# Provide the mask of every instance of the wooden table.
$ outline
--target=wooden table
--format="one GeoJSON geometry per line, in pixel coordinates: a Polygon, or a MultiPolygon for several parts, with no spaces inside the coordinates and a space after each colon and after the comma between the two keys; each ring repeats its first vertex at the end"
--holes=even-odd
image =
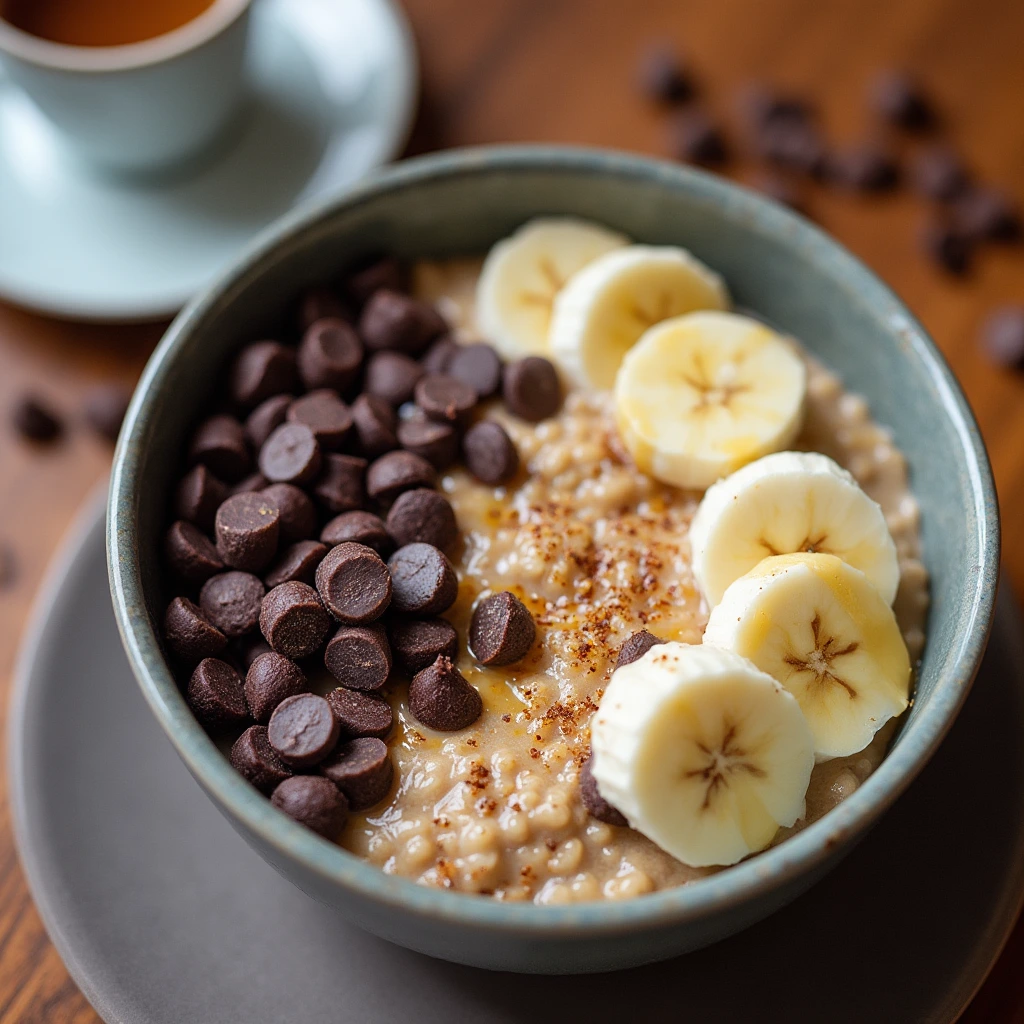
{"type": "MultiPolygon", "coordinates": [[[[820,102],[829,132],[837,140],[858,140],[871,127],[863,99],[872,70],[889,65],[909,66],[929,84],[947,114],[951,137],[982,175],[1011,189],[1024,202],[1024,3],[1017,0],[638,0],[405,0],[421,49],[425,97],[410,151],[501,141],[574,142],[665,153],[665,117],[638,97],[632,85],[637,54],[652,39],[665,38],[685,49],[698,71],[708,105],[731,129],[736,123],[734,97],[740,84],[757,77],[813,95],[820,102]]],[[[0,679],[9,679],[27,608],[49,557],[78,505],[108,468],[110,449],[81,426],[80,405],[87,388],[100,380],[134,381],[162,327],[109,328],[56,323],[0,304],[0,538],[16,551],[16,578],[0,595],[0,679]],[[69,417],[70,429],[61,444],[33,450],[5,428],[11,403],[27,387],[46,396],[69,417]]],[[[895,287],[933,334],[974,403],[994,466],[1005,511],[1024,504],[1024,378],[992,368],[978,355],[975,338],[979,321],[994,303],[1024,300],[1024,248],[988,249],[967,280],[952,279],[921,259],[915,238],[926,208],[905,191],[886,198],[862,199],[815,190],[807,195],[812,214],[895,287]]],[[[69,977],[43,931],[16,861],[5,792],[0,802],[0,1022],[91,1022],[97,1019],[69,977]]],[[[1024,925],[1020,925],[990,978],[963,1019],[971,1024],[1024,1022],[1024,925]]],[[[1024,545],[1011,526],[1004,538],[1004,559],[1016,591],[1024,595],[1024,545]]],[[[741,160],[731,170],[747,178],[755,168],[741,160]]]]}

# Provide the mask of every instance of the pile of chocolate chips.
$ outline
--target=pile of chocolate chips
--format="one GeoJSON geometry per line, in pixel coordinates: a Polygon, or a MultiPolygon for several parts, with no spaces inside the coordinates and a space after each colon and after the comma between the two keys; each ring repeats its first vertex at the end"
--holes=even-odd
{"type": "MultiPolygon", "coordinates": [[[[440,313],[407,293],[403,266],[389,258],[362,265],[337,289],[318,288],[303,294],[296,308],[296,344],[264,339],[245,346],[234,358],[206,419],[198,424],[187,447],[185,472],[174,491],[163,553],[173,596],[164,613],[163,638],[197,718],[210,730],[238,732],[230,754],[233,766],[284,811],[324,836],[336,837],[350,811],[370,807],[388,794],[394,769],[384,740],[393,726],[392,707],[379,691],[397,678],[409,678],[409,710],[425,727],[446,732],[468,728],[482,713],[482,699],[455,666],[460,638],[443,615],[458,598],[458,579],[447,553],[459,538],[453,506],[434,487],[439,474],[461,459],[473,475],[488,485],[507,483],[520,472],[516,447],[500,423],[483,417],[480,403],[500,395],[511,413],[533,423],[557,413],[563,396],[553,364],[535,356],[505,365],[487,343],[458,344],[440,313]],[[307,675],[321,662],[340,685],[325,697],[310,692],[307,675]]],[[[505,591],[482,599],[474,610],[468,639],[472,655],[484,665],[509,665],[528,654],[537,633],[531,614],[517,597],[505,591]]]]}

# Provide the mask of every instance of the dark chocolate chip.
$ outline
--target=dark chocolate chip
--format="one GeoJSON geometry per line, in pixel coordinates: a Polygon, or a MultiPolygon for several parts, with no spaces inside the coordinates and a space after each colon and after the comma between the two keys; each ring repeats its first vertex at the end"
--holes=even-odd
{"type": "Polygon", "coordinates": [[[443,550],[449,549],[457,540],[459,533],[454,511],[450,503],[443,495],[431,489],[419,488],[402,493],[393,504],[387,516],[387,530],[399,546],[420,542],[432,545],[443,550]]]}
{"type": "Polygon", "coordinates": [[[810,102],[796,95],[781,93],[762,83],[752,83],[745,87],[740,97],[742,111],[749,125],[757,133],[769,127],[781,124],[813,124],[815,120],[815,111],[810,102]]]}
{"type": "Polygon", "coordinates": [[[259,656],[249,665],[244,684],[244,695],[251,715],[258,723],[267,723],[276,707],[287,698],[308,691],[308,683],[301,669],[289,658],[277,652],[271,651],[259,656]]]}
{"type": "Polygon", "coordinates": [[[469,727],[480,717],[483,709],[482,700],[478,692],[468,683],[449,658],[442,655],[431,665],[417,673],[409,684],[409,708],[414,717],[427,727],[444,732],[456,731],[469,727]]]}
{"type": "Polygon", "coordinates": [[[318,566],[316,574],[316,587],[325,606],[343,624],[358,625],[373,621],[387,609],[392,599],[392,582],[388,568],[376,551],[362,544],[347,542],[332,548],[318,566]]]}
{"type": "Polygon", "coordinates": [[[324,456],[322,471],[313,488],[314,496],[327,511],[333,514],[359,509],[365,504],[366,494],[364,482],[367,468],[367,461],[357,456],[332,454],[324,456]]]}
{"type": "Polygon", "coordinates": [[[205,465],[200,464],[192,468],[180,481],[176,490],[174,504],[176,516],[193,523],[203,530],[212,532],[217,509],[229,495],[228,486],[214,476],[205,465]]]}
{"type": "Polygon", "coordinates": [[[602,797],[598,789],[597,783],[592,773],[593,755],[591,755],[584,764],[581,770],[579,779],[581,796],[585,807],[593,817],[607,824],[620,827],[628,827],[628,822],[622,814],[602,797]]]}
{"type": "Polygon", "coordinates": [[[346,797],[352,810],[363,810],[380,802],[388,794],[394,775],[393,764],[386,744],[380,739],[372,737],[359,737],[346,742],[327,760],[320,766],[320,770],[346,797]]]}
{"type": "Polygon", "coordinates": [[[203,612],[189,598],[175,597],[168,606],[164,618],[164,637],[168,647],[175,656],[187,663],[196,663],[204,658],[216,656],[224,651],[227,646],[227,637],[204,616],[203,612]]]}
{"type": "Polygon", "coordinates": [[[515,477],[519,467],[518,452],[510,437],[501,425],[491,420],[482,420],[471,427],[464,436],[462,444],[463,455],[468,469],[480,481],[492,485],[503,483],[515,477]]]}
{"type": "Polygon", "coordinates": [[[263,474],[259,472],[254,472],[237,483],[232,485],[229,490],[229,497],[239,494],[261,492],[268,486],[269,482],[263,474]]]}
{"type": "Polygon", "coordinates": [[[245,436],[250,445],[258,451],[273,431],[284,422],[288,408],[294,400],[294,395],[286,393],[273,396],[260,403],[247,417],[244,427],[245,436]]]}
{"type": "Polygon", "coordinates": [[[801,193],[795,184],[787,178],[775,173],[761,172],[754,177],[751,183],[752,187],[774,201],[802,214],[807,213],[801,193]]]}
{"type": "Polygon", "coordinates": [[[330,628],[330,618],[316,590],[310,585],[297,581],[290,581],[279,585],[268,592],[262,600],[259,621],[261,632],[274,651],[291,658],[301,658],[311,655],[320,647],[330,628]]]}
{"type": "Polygon", "coordinates": [[[662,43],[648,47],[642,55],[637,71],[637,82],[639,87],[648,98],[661,104],[672,105],[682,103],[692,98],[696,91],[695,84],[685,65],[669,45],[662,43]]]}
{"type": "Polygon", "coordinates": [[[392,502],[401,492],[418,487],[429,487],[434,484],[436,477],[435,471],[430,462],[418,455],[405,451],[398,451],[385,454],[370,464],[367,472],[366,487],[369,497],[383,503],[392,502]]]}
{"type": "Polygon", "coordinates": [[[543,357],[530,356],[505,366],[503,377],[503,396],[507,408],[515,415],[530,422],[538,422],[555,414],[562,405],[562,390],[558,375],[552,363],[543,357]]]}
{"type": "Polygon", "coordinates": [[[1024,306],[1007,306],[991,312],[983,324],[980,337],[982,349],[996,365],[1014,368],[1024,368],[1024,306]]]}
{"type": "Polygon", "coordinates": [[[965,167],[957,153],[948,146],[936,145],[925,149],[916,156],[911,168],[911,181],[916,191],[928,198],[944,202],[952,200],[963,193],[969,183],[969,177],[965,167]]]}
{"type": "Polygon", "coordinates": [[[784,117],[769,119],[761,128],[755,141],[761,156],[767,161],[785,169],[817,177],[825,172],[827,161],[827,151],[823,140],[815,124],[807,120],[784,117]]]}
{"type": "Polygon", "coordinates": [[[620,668],[640,659],[653,647],[668,642],[645,630],[639,630],[631,635],[624,643],[620,649],[615,668],[620,668]]]}
{"type": "Polygon", "coordinates": [[[392,731],[394,716],[390,704],[383,698],[375,694],[339,687],[327,693],[326,698],[335,716],[339,722],[342,739],[348,739],[366,736],[384,739],[392,731]]]}
{"type": "Polygon", "coordinates": [[[348,806],[347,799],[334,784],[324,777],[316,775],[299,775],[282,781],[272,793],[271,801],[274,806],[321,836],[332,840],[336,839],[344,827],[348,817],[348,806]]]}
{"type": "Polygon", "coordinates": [[[1023,232],[1020,212],[1009,198],[996,190],[981,188],[970,189],[955,205],[955,215],[958,228],[971,240],[1010,242],[1018,240],[1023,232]]]}
{"type": "Polygon", "coordinates": [[[229,391],[233,400],[246,408],[252,408],[270,396],[284,392],[293,392],[297,385],[296,357],[294,351],[275,341],[263,340],[246,346],[236,357],[229,374],[229,391]]]}
{"type": "Polygon", "coordinates": [[[353,403],[351,411],[359,453],[369,458],[375,458],[398,447],[399,443],[396,432],[397,418],[394,408],[387,400],[376,395],[364,393],[358,396],[353,403]]]}
{"type": "Polygon", "coordinates": [[[917,132],[929,131],[935,127],[938,119],[935,109],[916,81],[905,72],[891,70],[878,75],[872,85],[871,96],[874,107],[881,116],[891,123],[908,131],[917,132]]]}
{"type": "Polygon", "coordinates": [[[287,582],[296,581],[312,585],[314,581],[316,568],[328,551],[327,545],[314,540],[301,540],[284,549],[265,575],[264,581],[268,588],[273,588],[287,582]]]}
{"type": "Polygon", "coordinates": [[[478,661],[486,665],[508,665],[520,660],[530,651],[536,636],[536,626],[529,611],[519,598],[506,591],[489,596],[478,603],[473,613],[469,633],[469,643],[471,652],[478,661]]]}
{"type": "Polygon", "coordinates": [[[866,143],[837,152],[830,158],[828,166],[829,179],[844,187],[861,192],[880,192],[893,189],[899,182],[900,168],[894,157],[878,144],[866,143]]]}
{"type": "Polygon", "coordinates": [[[427,374],[418,381],[414,390],[414,398],[417,405],[429,419],[450,424],[464,424],[477,402],[477,394],[471,386],[456,377],[443,374],[427,374]]]}
{"type": "Polygon", "coordinates": [[[183,520],[176,520],[168,530],[165,536],[164,550],[167,561],[172,571],[183,580],[193,584],[202,584],[211,576],[223,570],[224,564],[211,540],[193,524],[183,520]]]}
{"type": "Polygon", "coordinates": [[[425,459],[437,470],[442,471],[450,466],[458,456],[459,440],[458,432],[453,425],[432,420],[421,415],[401,420],[398,425],[397,438],[403,449],[425,459]]]}
{"type": "Polygon", "coordinates": [[[447,368],[428,372],[445,373],[463,382],[473,390],[479,399],[484,399],[495,395],[501,387],[502,362],[496,350],[482,341],[463,346],[454,346],[454,350],[449,359],[447,368]]]}
{"type": "Polygon", "coordinates": [[[403,670],[413,674],[431,665],[441,655],[453,660],[457,657],[459,644],[457,632],[449,622],[437,617],[421,619],[396,617],[390,620],[387,627],[393,656],[403,670]]]}
{"type": "Polygon", "coordinates": [[[669,146],[671,154],[678,159],[706,166],[720,166],[729,159],[729,148],[722,130],[706,111],[698,109],[684,110],[674,117],[669,126],[669,146]]]}
{"type": "Polygon", "coordinates": [[[340,449],[352,428],[352,416],[348,407],[333,390],[325,388],[313,391],[295,400],[288,409],[286,420],[289,422],[306,424],[312,431],[323,451],[335,451],[340,449]]]}
{"type": "Polygon", "coordinates": [[[424,374],[424,370],[420,363],[408,356],[398,352],[386,351],[374,354],[368,361],[364,380],[364,388],[367,393],[381,398],[396,407],[412,399],[416,383],[424,374]]]}
{"type": "Polygon", "coordinates": [[[239,637],[255,629],[259,622],[261,604],[265,590],[262,582],[255,576],[247,572],[231,571],[211,577],[203,586],[200,592],[200,605],[204,617],[229,638],[239,637]]]}
{"type": "Polygon", "coordinates": [[[388,566],[391,576],[393,591],[393,604],[396,611],[427,616],[441,614],[453,605],[458,595],[458,582],[454,567],[443,552],[428,543],[412,543],[399,548],[389,559],[388,566]]]}
{"type": "Polygon", "coordinates": [[[226,565],[249,572],[259,573],[269,565],[277,551],[280,529],[280,514],[276,504],[256,492],[246,492],[231,496],[219,507],[215,519],[215,532],[217,551],[226,565]]]}
{"type": "Polygon", "coordinates": [[[379,690],[386,682],[391,671],[392,661],[391,653],[384,627],[377,622],[362,626],[341,626],[328,643],[324,657],[324,663],[329,672],[348,689],[366,691],[379,690]]]}
{"type": "Polygon", "coordinates": [[[37,397],[32,395],[24,395],[16,401],[12,413],[12,421],[14,428],[24,439],[39,443],[47,443],[55,440],[63,433],[63,423],[56,413],[37,397]]]}
{"type": "Polygon", "coordinates": [[[285,544],[308,539],[315,535],[317,527],[317,516],[316,509],[312,501],[304,491],[292,484],[278,483],[264,487],[260,493],[263,498],[275,506],[279,512],[280,541],[285,544]]]}
{"type": "Polygon", "coordinates": [[[341,318],[329,318],[316,320],[305,332],[299,347],[297,357],[299,374],[305,387],[309,390],[328,388],[345,393],[356,381],[363,359],[363,347],[354,329],[341,318]]]}
{"type": "Polygon", "coordinates": [[[244,696],[242,677],[230,664],[213,657],[207,657],[202,660],[192,673],[187,689],[187,700],[197,718],[205,725],[212,727],[230,726],[247,721],[250,717],[244,696]]]}
{"type": "Polygon", "coordinates": [[[230,764],[238,772],[260,791],[268,795],[282,782],[292,776],[292,771],[281,759],[271,746],[267,737],[267,728],[263,725],[254,725],[246,729],[233,745],[230,752],[230,764]]]}
{"type": "Polygon", "coordinates": [[[401,263],[394,257],[384,256],[351,273],[346,286],[349,294],[357,305],[363,307],[373,294],[382,289],[398,292],[405,291],[405,274],[401,263]]]}
{"type": "Polygon", "coordinates": [[[428,343],[448,328],[447,324],[432,307],[409,296],[387,288],[380,288],[373,293],[367,301],[359,320],[359,333],[368,350],[376,352],[390,350],[415,355],[421,353],[428,343]]]}
{"type": "Polygon", "coordinates": [[[433,343],[419,361],[425,373],[447,373],[454,356],[459,352],[460,347],[450,335],[444,335],[433,343]]]}
{"type": "Polygon", "coordinates": [[[131,399],[131,391],[120,385],[108,384],[95,387],[87,393],[84,403],[84,414],[86,422],[100,436],[112,442],[116,441],[131,399]]]}
{"type": "Polygon", "coordinates": [[[254,661],[263,654],[271,652],[271,648],[259,633],[251,633],[245,636],[237,638],[230,645],[237,664],[247,671],[254,661]]]}
{"type": "Polygon", "coordinates": [[[326,286],[316,286],[308,289],[301,295],[297,304],[295,323],[299,334],[303,336],[317,322],[323,320],[348,320],[351,316],[351,312],[346,302],[332,289],[326,286]]]}
{"type": "Polygon", "coordinates": [[[347,542],[352,542],[367,546],[375,550],[382,558],[388,556],[393,550],[395,545],[382,520],[378,516],[365,511],[357,510],[340,514],[328,522],[321,533],[321,540],[325,545],[333,546],[347,542]]]}
{"type": "Polygon", "coordinates": [[[294,767],[309,767],[321,761],[333,751],[339,737],[340,727],[331,710],[330,706],[323,697],[310,693],[302,693],[284,699],[273,711],[268,726],[268,737],[270,744],[286,763],[294,767]]]}
{"type": "Polygon", "coordinates": [[[275,429],[261,448],[259,456],[260,469],[269,481],[302,484],[310,483],[319,474],[322,463],[320,447],[312,430],[303,423],[285,423],[275,429]]]}
{"type": "Polygon", "coordinates": [[[190,464],[203,463],[216,477],[228,482],[238,482],[250,472],[251,460],[242,425],[235,418],[225,414],[218,414],[207,419],[197,428],[190,445],[188,460],[190,464]]]}
{"type": "Polygon", "coordinates": [[[921,235],[922,245],[926,254],[941,268],[954,275],[960,276],[966,274],[970,268],[972,249],[971,239],[957,225],[945,218],[936,218],[927,223],[921,235]]]}

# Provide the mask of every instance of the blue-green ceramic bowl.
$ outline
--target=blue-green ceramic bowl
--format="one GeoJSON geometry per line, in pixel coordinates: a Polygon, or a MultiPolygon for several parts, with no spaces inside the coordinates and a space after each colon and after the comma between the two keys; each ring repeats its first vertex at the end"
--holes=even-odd
{"type": "MultiPolygon", "coordinates": [[[[233,269],[178,317],[148,364],[130,409],[115,456],[108,525],[110,583],[123,642],[145,697],[191,772],[233,825],[263,857],[301,888],[373,933],[433,956],[490,968],[557,973],[614,969],[665,958],[712,943],[761,919],[800,894],[837,862],[907,787],[936,749],[968,692],[986,642],[997,578],[999,541],[996,498],[985,451],[970,410],[946,364],[911,314],[872,273],[809,222],[737,186],[696,171],[624,154],[564,148],[513,147],[450,152],[397,165],[333,202],[296,213],[263,238],[233,269]],[[912,485],[921,503],[925,559],[932,579],[932,607],[916,698],[889,756],[873,776],[838,808],[782,845],[710,878],[628,901],[562,906],[513,905],[424,887],[384,873],[290,821],[238,775],[192,716],[161,654],[159,552],[166,501],[185,440],[227,358],[242,344],[262,336],[302,286],[330,279],[366,250],[390,250],[409,258],[481,252],[524,221],[542,213],[592,218],[643,242],[682,244],[724,275],[736,300],[794,335],[869,401],[876,420],[891,427],[911,469],[912,485]]],[[[912,866],[900,865],[913,885],[912,866]]]]}

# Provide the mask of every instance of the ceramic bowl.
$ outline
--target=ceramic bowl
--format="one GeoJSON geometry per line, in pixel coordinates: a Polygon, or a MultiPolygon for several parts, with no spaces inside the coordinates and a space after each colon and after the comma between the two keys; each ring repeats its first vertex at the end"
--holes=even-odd
{"type": "Polygon", "coordinates": [[[618,153],[562,148],[513,147],[450,152],[401,164],[325,205],[293,214],[257,243],[245,258],[178,317],[150,361],[131,405],[115,456],[108,524],[110,580],[119,628],[135,674],[151,708],[194,776],[232,824],[266,860],[303,890],[381,937],[430,955],[477,966],[525,972],[566,973],[620,968],[688,952],[742,929],[792,900],[835,864],[897,799],[935,750],[965,698],[984,649],[995,596],[999,546],[996,498],[986,455],[972,414],[946,363],[906,308],[869,270],[810,223],[740,187],[691,169],[618,153]],[[163,610],[159,552],[168,491],[179,469],[182,446],[230,353],[266,332],[302,287],[338,276],[362,252],[389,250],[407,258],[479,253],[527,219],[542,213],[592,218],[645,243],[684,245],[725,276],[736,301],[792,333],[869,402],[876,420],[890,427],[907,458],[922,511],[923,544],[933,592],[928,635],[914,702],[887,758],[865,784],[828,815],[777,847],[704,880],[630,900],[562,906],[504,904],[482,897],[429,889],[383,872],[289,820],[237,774],[193,717],[161,653],[158,626],[163,610]]]}

